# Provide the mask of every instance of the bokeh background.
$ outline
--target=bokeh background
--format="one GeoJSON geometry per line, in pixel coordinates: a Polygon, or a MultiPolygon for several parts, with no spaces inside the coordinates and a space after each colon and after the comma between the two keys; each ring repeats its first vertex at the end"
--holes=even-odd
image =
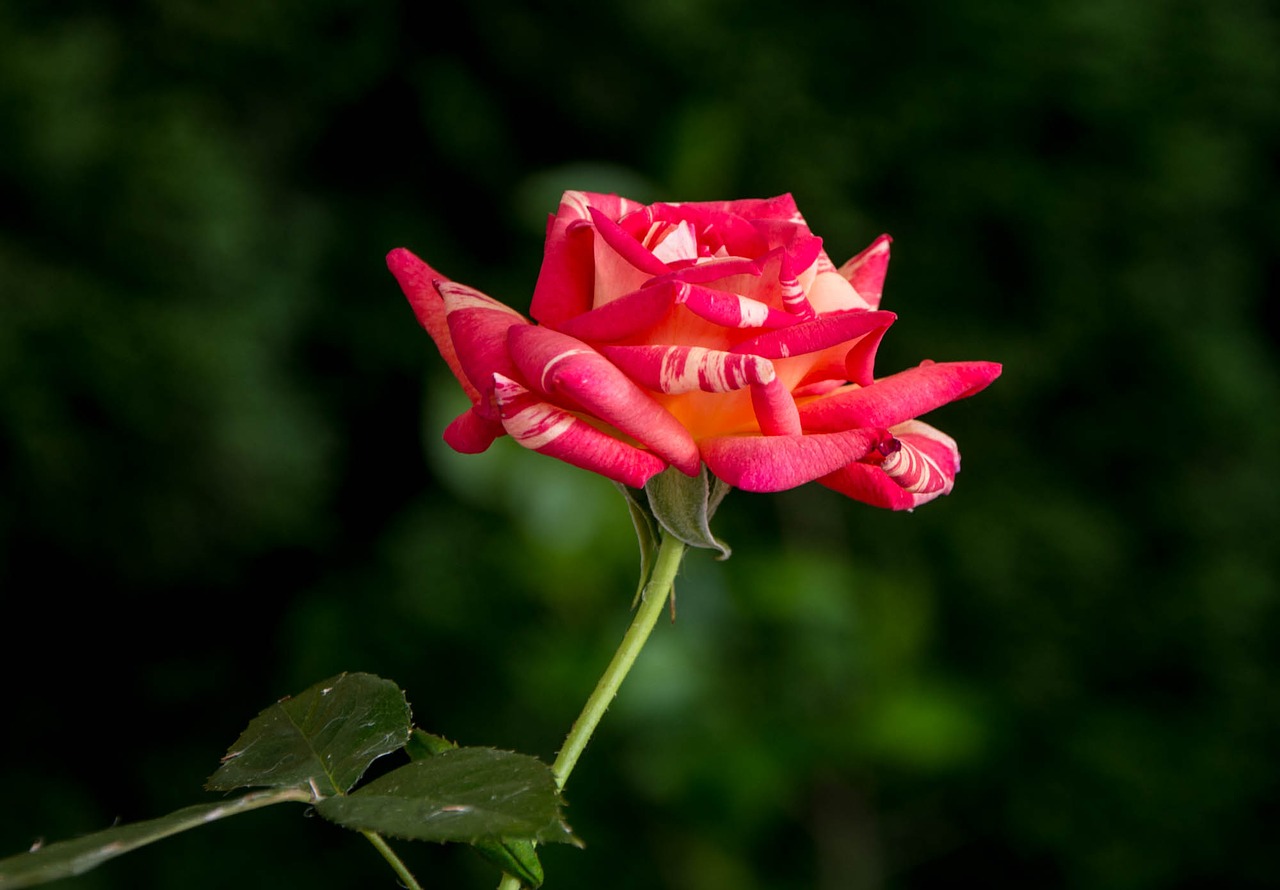
{"type": "MultiPolygon", "coordinates": [[[[569,819],[588,847],[547,849],[548,888],[836,888],[902,890],[956,886],[1141,889],[1274,887],[1280,808],[1280,649],[1277,309],[1280,284],[1280,13],[1265,0],[1066,0],[778,5],[690,0],[641,4],[474,2],[447,9],[390,0],[144,0],[0,5],[0,670],[0,854],[212,799],[200,786],[252,714],[341,670],[372,671],[403,686],[420,725],[461,741],[551,756],[625,627],[639,560],[622,500],[610,484],[500,442],[485,456],[454,456],[438,438],[462,399],[382,262],[389,248],[407,245],[448,274],[524,309],[539,266],[544,221],[565,187],[615,191],[645,201],[793,195],[838,263],[887,230],[895,238],[884,306],[900,313],[877,362],[884,374],[930,358],[1001,360],[1006,374],[986,393],[931,414],[966,454],[955,494],[909,515],[878,512],[814,485],[776,496],[730,495],[715,524],[736,552],[723,564],[698,551],[683,566],[675,625],[663,621],[568,787],[569,819]]],[[[167,840],[65,883],[68,888],[393,887],[394,877],[363,839],[280,806],[167,840]]],[[[463,848],[399,845],[426,887],[492,887],[497,874],[463,848]]]]}

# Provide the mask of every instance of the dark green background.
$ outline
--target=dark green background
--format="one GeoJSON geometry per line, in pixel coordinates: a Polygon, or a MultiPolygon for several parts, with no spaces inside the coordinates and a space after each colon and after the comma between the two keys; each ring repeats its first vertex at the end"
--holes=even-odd
{"type": "MultiPolygon", "coordinates": [[[[1006,373],[989,391],[929,418],[959,440],[966,460],[954,495],[911,514],[884,514],[813,485],[777,496],[731,494],[716,523],[736,552],[725,564],[700,551],[685,561],[674,627],[664,621],[568,787],[570,821],[589,846],[546,852],[549,888],[918,888],[980,886],[1135,889],[1272,886],[1280,811],[1277,541],[1280,382],[1275,361],[1280,275],[1280,14],[1263,0],[866,3],[799,6],[697,2],[450,5],[334,0],[152,2],[0,5],[0,670],[0,854],[210,799],[200,785],[255,711],[338,670],[369,670],[402,684],[422,726],[467,743],[513,748],[550,759],[625,626],[638,563],[623,502],[609,483],[501,442],[486,456],[454,456],[438,440],[461,397],[382,262],[388,248],[407,245],[445,272],[525,309],[539,263],[544,221],[563,188],[614,190],[645,201],[793,195],[838,263],[887,230],[896,238],[884,306],[900,314],[879,355],[882,374],[931,358],[1001,360],[1006,373]]],[[[68,888],[381,887],[395,880],[366,842],[291,807],[250,814],[125,856],[68,888]]],[[[496,876],[463,849],[401,845],[427,887],[491,887],[496,876]]]]}

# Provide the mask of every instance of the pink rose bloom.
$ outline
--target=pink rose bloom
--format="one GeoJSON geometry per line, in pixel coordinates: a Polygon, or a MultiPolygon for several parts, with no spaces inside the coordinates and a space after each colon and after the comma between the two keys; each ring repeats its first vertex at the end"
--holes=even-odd
{"type": "Polygon", "coordinates": [[[386,259],[416,313],[473,404],[444,431],[445,442],[461,453],[479,453],[504,433],[529,448],[636,488],[671,465],[692,477],[705,463],[712,474],[734,487],[760,492],[785,490],[813,480],[871,505],[908,510],[951,491],[960,461],[955,440],[916,418],[942,405],[978,392],[999,376],[1001,365],[988,362],[926,363],[879,379],[873,374],[874,353],[896,315],[878,309],[891,240],[883,235],[839,268],[832,263],[789,195],[769,199],[644,205],[613,195],[569,191],[549,222],[543,265],[533,293],[529,319],[505,305],[437,272],[405,248],[394,249],[386,259]]]}

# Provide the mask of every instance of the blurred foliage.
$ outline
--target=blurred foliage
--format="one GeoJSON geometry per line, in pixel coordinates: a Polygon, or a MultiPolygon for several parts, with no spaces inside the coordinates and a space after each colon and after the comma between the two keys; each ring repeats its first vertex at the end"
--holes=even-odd
{"type": "MultiPolygon", "coordinates": [[[[438,440],[459,395],[381,262],[388,248],[406,245],[447,273],[521,307],[537,274],[544,220],[564,187],[616,190],[645,201],[766,196],[790,190],[838,262],[886,230],[896,238],[884,305],[901,315],[879,354],[884,373],[931,358],[1003,360],[1006,374],[988,392],[932,418],[960,441],[966,461],[954,495],[910,515],[882,514],[813,486],[770,497],[731,493],[715,521],[734,558],[692,553],[677,586],[678,620],[659,629],[568,787],[569,818],[588,848],[545,851],[549,888],[925,888],[960,885],[1130,889],[1270,886],[1280,790],[1280,657],[1277,288],[1280,284],[1280,16],[1272,3],[1197,0],[811,4],[805,11],[719,1],[551,5],[482,0],[441,13],[393,0],[141,0],[0,5],[0,592],[4,614],[1,854],[187,805],[248,713],[343,669],[376,672],[406,689],[419,725],[461,741],[551,756],[624,629],[638,563],[625,506],[609,484],[501,442],[484,457],[454,456],[438,440]],[[162,738],[139,730],[157,718],[178,729],[162,738]]],[[[369,846],[333,827],[271,811],[156,845],[67,884],[78,888],[368,886],[394,879],[369,846]]],[[[487,887],[493,874],[451,847],[401,845],[410,865],[435,886],[487,887]]]]}

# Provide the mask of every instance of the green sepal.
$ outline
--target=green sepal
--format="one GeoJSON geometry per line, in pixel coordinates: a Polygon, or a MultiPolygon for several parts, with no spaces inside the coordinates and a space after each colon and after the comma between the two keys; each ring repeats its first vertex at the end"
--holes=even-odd
{"type": "Polygon", "coordinates": [[[633,603],[633,608],[639,602],[653,569],[660,544],[657,525],[649,506],[647,498],[641,498],[639,489],[633,489],[623,484],[614,482],[626,501],[639,546],[641,563],[638,583],[633,603]]]}
{"type": "Polygon", "coordinates": [[[719,505],[732,487],[711,475],[703,464],[697,477],[690,477],[672,467],[651,478],[645,487],[651,514],[662,529],[688,546],[719,550],[718,560],[728,559],[732,552],[727,544],[715,537],[711,531],[709,523],[719,505]]]}

